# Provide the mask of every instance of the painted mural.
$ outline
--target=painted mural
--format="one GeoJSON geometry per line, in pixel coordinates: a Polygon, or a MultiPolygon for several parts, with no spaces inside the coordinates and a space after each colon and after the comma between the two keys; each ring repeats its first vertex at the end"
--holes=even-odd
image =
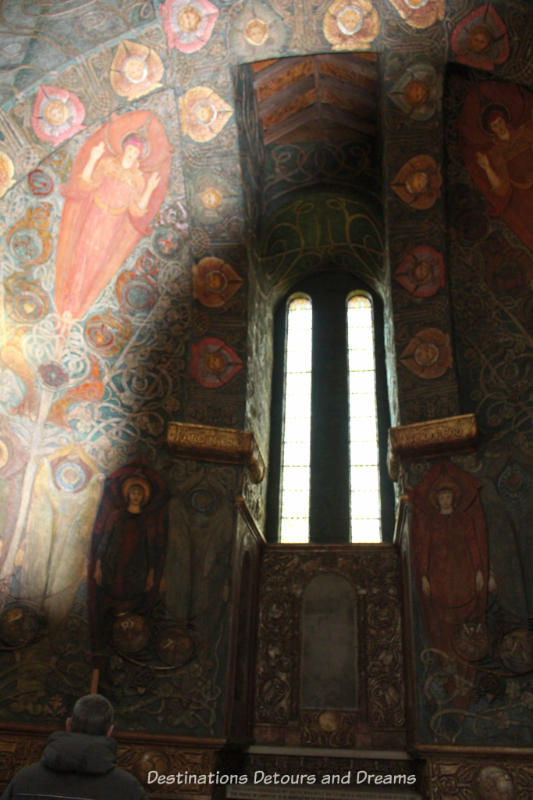
{"type": "Polygon", "coordinates": [[[480,451],[437,474],[426,464],[412,464],[404,484],[433,534],[417,555],[415,646],[420,684],[416,738],[424,743],[530,745],[533,686],[530,518],[533,474],[531,340],[533,319],[530,215],[533,69],[522,32],[531,21],[525,2],[316,0],[304,3],[165,1],[90,3],[74,0],[67,4],[11,3],[0,16],[0,225],[2,233],[0,343],[0,691],[2,720],[47,723],[62,715],[74,696],[88,690],[93,674],[118,705],[121,726],[204,736],[222,735],[228,642],[235,496],[244,490],[257,520],[264,518],[263,495],[234,468],[172,459],[164,441],[169,420],[256,429],[259,441],[268,442],[270,342],[268,326],[275,296],[325,254],[381,285],[389,306],[388,338],[394,421],[401,424],[476,410],[482,430],[480,451]],[[318,152],[308,142],[262,147],[247,64],[284,55],[375,52],[380,60],[382,166],[365,144],[345,142],[318,152]],[[457,597],[451,582],[452,561],[469,555],[474,560],[457,597]],[[469,536],[449,555],[445,545],[458,520],[469,536]],[[447,573],[435,574],[432,558],[446,550],[447,573]],[[463,609],[437,629],[435,621],[449,606],[463,609]]]}
{"type": "Polygon", "coordinates": [[[524,561],[527,557],[507,519],[493,485],[485,474],[481,458],[463,465],[474,471],[474,477],[452,462],[441,462],[430,469],[412,492],[412,558],[419,606],[415,638],[419,654],[418,674],[420,707],[427,711],[420,721],[421,734],[443,744],[463,744],[482,739],[488,744],[507,742],[510,747],[518,741],[531,742],[530,712],[533,683],[532,639],[529,624],[531,613],[527,598],[528,580],[524,561]],[[461,564],[461,580],[455,580],[461,564]]]}
{"type": "Polygon", "coordinates": [[[462,140],[462,152],[468,170],[489,204],[489,213],[501,217],[515,234],[533,251],[533,240],[528,222],[531,217],[533,190],[533,94],[517,86],[506,87],[496,82],[480,82],[470,92],[464,104],[459,124],[462,140]]]}
{"type": "MultiPolygon", "coordinates": [[[[417,586],[416,644],[418,656],[419,708],[426,709],[419,719],[420,737],[445,744],[532,744],[531,711],[533,684],[531,580],[531,554],[526,520],[530,509],[532,408],[530,395],[531,319],[529,312],[531,249],[522,214],[528,215],[531,95],[522,85],[487,79],[457,68],[450,71],[445,106],[451,118],[447,143],[450,162],[447,190],[454,199],[450,206],[450,269],[456,331],[455,346],[464,408],[475,410],[481,429],[482,442],[477,454],[434,466],[421,464],[411,469],[413,567],[417,586]],[[448,544],[439,560],[444,566],[449,558],[463,565],[460,580],[446,579],[446,569],[439,570],[435,592],[427,572],[442,540],[448,544]],[[461,523],[444,535],[445,524],[462,514],[461,523]]],[[[477,783],[507,791],[513,781],[487,771],[477,783]]]]}
{"type": "MultiPolygon", "coordinates": [[[[239,196],[222,171],[188,202],[184,175],[189,163],[210,160],[205,145],[216,138],[231,117],[227,87],[199,85],[194,79],[178,96],[166,87],[165,74],[172,68],[166,33],[150,4],[127,20],[111,3],[96,20],[81,2],[60,13],[25,9],[22,18],[4,18],[5,25],[50,26],[52,39],[36,34],[35,65],[17,67],[3,86],[1,181],[4,243],[0,363],[2,450],[1,650],[5,717],[41,721],[63,715],[73,697],[87,690],[96,670],[100,688],[117,701],[124,727],[161,725],[207,735],[220,729],[223,699],[220,664],[225,662],[234,477],[231,470],[173,467],[164,444],[167,422],[181,416],[239,424],[233,406],[242,389],[233,386],[216,408],[201,395],[230,384],[242,360],[242,245],[234,222],[229,235],[225,222],[239,196]],[[96,36],[102,45],[88,60],[70,61],[96,36]],[[53,82],[36,78],[44,63],[58,68],[53,82]],[[222,249],[217,249],[217,227],[226,231],[222,249]],[[135,580],[124,566],[138,560],[135,580]],[[222,325],[208,319],[222,310],[222,325]],[[137,541],[136,560],[128,548],[137,541]],[[186,391],[187,380],[198,388],[186,391]],[[50,673],[43,665],[58,664],[50,673]]],[[[16,36],[11,45],[12,57],[23,53],[16,36]]]]}

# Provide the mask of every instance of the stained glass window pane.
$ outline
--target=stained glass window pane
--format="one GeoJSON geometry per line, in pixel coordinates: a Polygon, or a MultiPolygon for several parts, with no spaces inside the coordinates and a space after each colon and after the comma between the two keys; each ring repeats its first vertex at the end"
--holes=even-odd
{"type": "Polygon", "coordinates": [[[284,409],[281,478],[280,541],[287,543],[307,542],[309,538],[310,437],[311,429],[311,370],[312,348],[312,306],[309,298],[301,296],[291,298],[288,305],[287,335],[286,340],[284,409]]]}
{"type": "Polygon", "coordinates": [[[381,542],[381,521],[379,487],[378,446],[373,316],[371,301],[364,295],[353,295],[347,303],[350,418],[350,456],[351,542],[381,542]]]}

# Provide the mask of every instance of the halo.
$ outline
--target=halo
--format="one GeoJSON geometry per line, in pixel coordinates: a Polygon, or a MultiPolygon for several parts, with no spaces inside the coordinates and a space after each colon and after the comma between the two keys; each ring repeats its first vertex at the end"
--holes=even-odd
{"type": "Polygon", "coordinates": [[[130,488],[135,485],[140,486],[143,488],[145,494],[145,498],[142,505],[146,505],[150,499],[152,490],[151,489],[151,485],[143,475],[135,474],[124,480],[121,487],[122,496],[127,504],[129,497],[128,496],[130,488]]]}

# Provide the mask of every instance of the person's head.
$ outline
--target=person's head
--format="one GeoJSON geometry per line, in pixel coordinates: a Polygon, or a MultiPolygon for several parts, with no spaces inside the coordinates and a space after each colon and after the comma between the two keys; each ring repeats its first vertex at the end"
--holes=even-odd
{"type": "Polygon", "coordinates": [[[141,136],[131,135],[127,136],[122,145],[122,163],[125,168],[128,168],[138,163],[138,161],[142,158],[145,147],[145,143],[141,136]]]}
{"type": "Polygon", "coordinates": [[[131,484],[128,490],[128,496],[129,502],[133,505],[137,505],[139,506],[143,504],[145,500],[145,492],[144,487],[140,484],[131,484]]]}
{"type": "Polygon", "coordinates": [[[509,121],[509,114],[507,110],[504,106],[491,104],[484,110],[482,117],[482,125],[484,129],[489,135],[492,134],[501,140],[507,140],[510,138],[509,121]]]}
{"type": "Polygon", "coordinates": [[[497,112],[491,117],[489,117],[489,128],[496,136],[502,140],[507,140],[510,136],[507,121],[502,113],[497,112]]]}
{"type": "Polygon", "coordinates": [[[103,696],[99,694],[88,694],[78,699],[74,706],[71,717],[68,718],[66,728],[71,732],[105,736],[110,734],[113,728],[114,710],[110,702],[103,696]]]}
{"type": "Polygon", "coordinates": [[[453,512],[454,495],[452,487],[443,486],[437,493],[437,500],[439,507],[440,513],[445,514],[453,512]]]}
{"type": "Polygon", "coordinates": [[[491,31],[487,25],[478,25],[471,29],[468,36],[468,49],[475,54],[483,53],[493,42],[493,36],[491,31]]]}
{"type": "Polygon", "coordinates": [[[142,509],[149,501],[151,494],[149,482],[141,475],[132,475],[123,482],[121,489],[126,506],[129,511],[135,513],[140,513],[142,509]]]}

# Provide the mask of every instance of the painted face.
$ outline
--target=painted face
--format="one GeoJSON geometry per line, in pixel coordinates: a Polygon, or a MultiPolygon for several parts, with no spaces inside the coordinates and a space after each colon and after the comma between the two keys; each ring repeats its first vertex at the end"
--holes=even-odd
{"type": "Polygon", "coordinates": [[[128,498],[131,504],[135,506],[140,506],[144,503],[145,495],[144,488],[139,485],[132,485],[129,490],[128,494],[128,498]]]}
{"type": "Polygon", "coordinates": [[[412,194],[419,194],[423,192],[427,189],[429,181],[427,174],[421,171],[415,171],[407,179],[405,185],[408,191],[412,194]]]}
{"type": "Polygon", "coordinates": [[[450,514],[453,510],[453,493],[451,489],[443,488],[438,492],[437,497],[437,502],[439,506],[439,510],[441,514],[450,514]]]}
{"type": "Polygon", "coordinates": [[[404,95],[407,102],[414,107],[420,105],[426,101],[429,93],[428,87],[423,81],[413,80],[404,88],[404,95]]]}
{"type": "Polygon", "coordinates": [[[421,283],[429,279],[432,275],[432,271],[431,264],[424,260],[419,260],[421,261],[417,261],[413,268],[412,273],[412,277],[416,282],[421,283]]]}
{"type": "Polygon", "coordinates": [[[194,33],[199,27],[202,21],[202,17],[201,14],[197,8],[193,6],[187,6],[178,13],[177,22],[181,30],[187,33],[194,33]]]}
{"type": "Polygon", "coordinates": [[[123,152],[122,161],[122,166],[126,168],[132,167],[138,160],[140,156],[140,149],[135,145],[130,143],[125,145],[123,152]]]}
{"type": "Polygon", "coordinates": [[[214,187],[209,187],[203,191],[201,195],[201,202],[205,209],[216,209],[221,205],[222,201],[222,196],[218,189],[214,187]]]}
{"type": "Polygon", "coordinates": [[[130,57],[123,63],[122,71],[128,80],[133,83],[141,83],[146,78],[148,71],[145,61],[137,57],[130,57]]]}
{"type": "Polygon", "coordinates": [[[432,342],[421,342],[416,348],[414,352],[414,358],[417,364],[422,367],[427,367],[431,366],[437,362],[439,354],[438,348],[432,342]]]}
{"type": "Polygon", "coordinates": [[[196,121],[204,125],[208,125],[212,123],[216,118],[217,113],[215,107],[211,103],[207,102],[202,102],[197,104],[194,110],[196,121]]]}
{"type": "Polygon", "coordinates": [[[498,138],[502,140],[508,140],[510,136],[510,133],[505,119],[501,116],[495,118],[489,123],[489,127],[498,138]]]}
{"type": "Polygon", "coordinates": [[[514,789],[512,779],[510,775],[505,769],[495,766],[487,766],[481,770],[479,777],[479,795],[482,800],[513,800],[514,794],[514,789]]]}
{"type": "Polygon", "coordinates": [[[227,279],[219,270],[210,272],[207,278],[207,285],[211,292],[221,292],[225,288],[227,284],[227,279]]]}
{"type": "Polygon", "coordinates": [[[359,31],[363,23],[363,19],[360,11],[356,6],[349,5],[343,9],[337,17],[337,21],[339,28],[344,35],[353,35],[359,31]]]}
{"type": "Polygon", "coordinates": [[[219,374],[223,372],[227,365],[226,359],[223,354],[217,352],[213,352],[208,354],[206,360],[206,364],[208,371],[215,374],[219,374]]]}
{"type": "Polygon", "coordinates": [[[473,29],[470,34],[468,40],[468,46],[470,51],[474,53],[480,53],[486,50],[492,42],[492,36],[489,30],[485,27],[480,26],[473,29]]]}
{"type": "Polygon", "coordinates": [[[264,43],[268,35],[268,24],[259,18],[253,18],[246,26],[244,32],[245,37],[249,43],[255,46],[259,46],[264,43]]]}
{"type": "Polygon", "coordinates": [[[52,100],[47,102],[44,111],[44,115],[47,122],[53,126],[60,126],[68,119],[69,113],[67,105],[60,100],[52,100]]]}

